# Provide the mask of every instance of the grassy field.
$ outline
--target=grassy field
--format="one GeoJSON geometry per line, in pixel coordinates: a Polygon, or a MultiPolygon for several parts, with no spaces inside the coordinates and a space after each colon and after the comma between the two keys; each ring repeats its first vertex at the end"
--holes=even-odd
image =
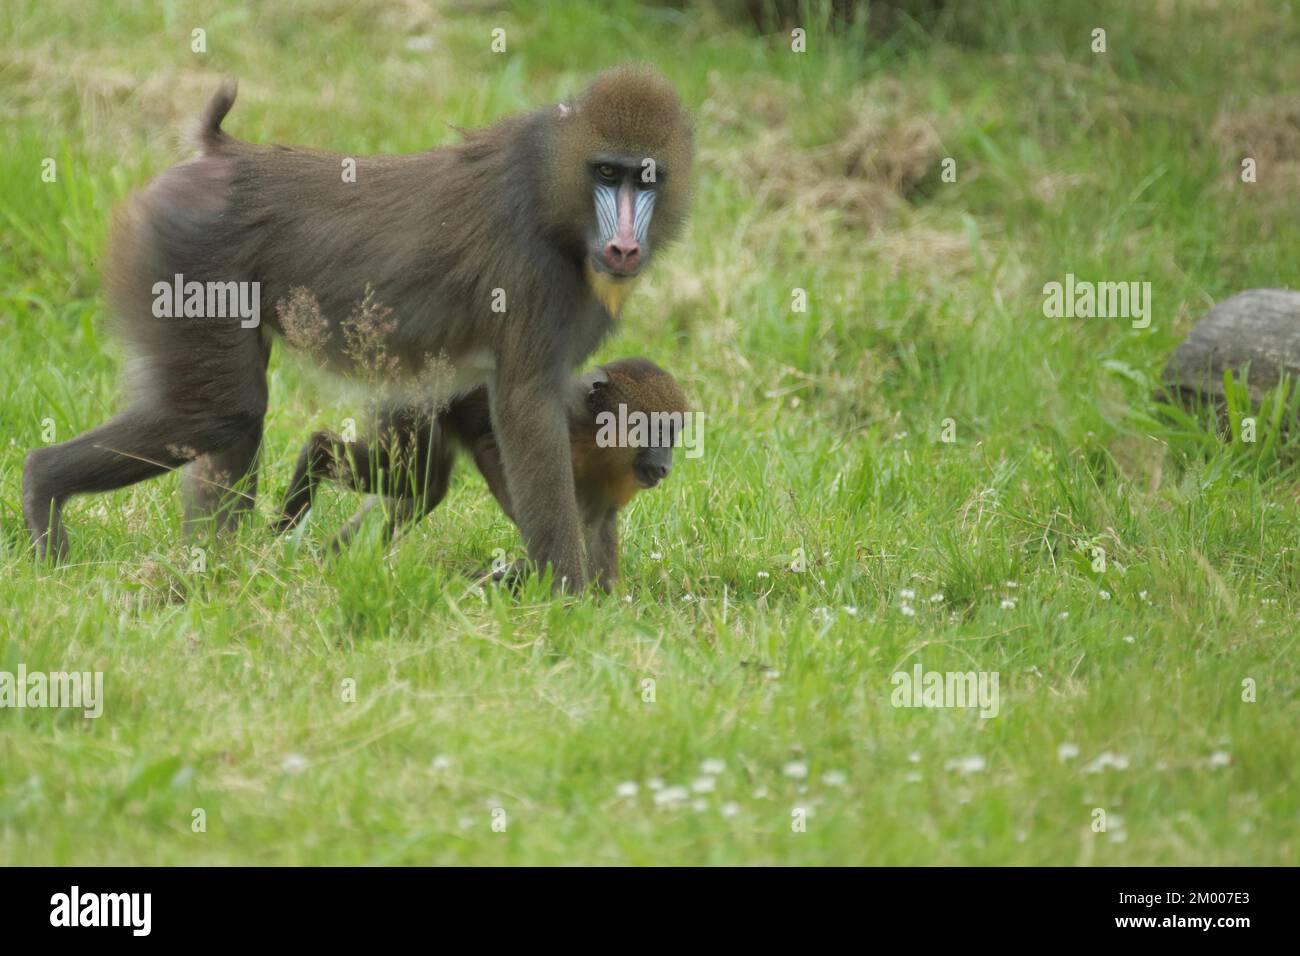
{"type": "Polygon", "coordinates": [[[68,710],[0,710],[0,864],[1294,864],[1298,862],[1300,515],[1297,434],[1264,422],[1259,443],[1221,443],[1207,414],[1176,415],[1155,394],[1164,359],[1206,308],[1243,288],[1290,285],[1300,244],[1300,15],[1284,3],[987,2],[930,30],[904,29],[884,41],[809,23],[806,53],[700,10],[562,1],[503,8],[325,0],[245,9],[226,3],[8,0],[0,13],[0,496],[0,671],[102,670],[105,713],[95,721],[68,710]],[[705,449],[625,514],[623,586],[612,599],[553,600],[534,582],[519,595],[477,592],[469,573],[520,542],[472,470],[461,470],[444,505],[390,550],[371,537],[333,563],[320,547],[356,503],[331,491],[299,534],[279,540],[266,527],[305,434],[365,414],[366,396],[318,380],[282,349],[274,354],[259,516],[193,568],[174,475],[68,506],[73,561],[56,571],[33,566],[19,507],[24,452],[99,424],[117,405],[121,351],[107,334],[97,266],[113,204],[184,154],[175,137],[227,72],[242,82],[227,129],[237,137],[360,152],[413,151],[577,90],[599,67],[648,60],[669,75],[696,116],[700,183],[687,232],[638,291],[599,360],[643,353],[673,371],[706,415],[705,449]],[[1046,318],[1043,285],[1066,278],[1151,282],[1151,320],[1046,318]],[[894,673],[923,669],[1000,674],[999,713],[893,707],[894,673]],[[1257,182],[1241,182],[1241,158],[1257,159],[1257,182]],[[507,53],[490,51],[492,28],[506,29],[507,53]],[[193,28],[206,29],[207,53],[191,52],[193,28]]]}

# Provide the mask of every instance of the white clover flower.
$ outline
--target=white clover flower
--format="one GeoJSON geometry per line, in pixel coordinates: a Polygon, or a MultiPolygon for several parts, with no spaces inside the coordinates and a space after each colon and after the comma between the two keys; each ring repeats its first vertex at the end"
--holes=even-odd
{"type": "Polygon", "coordinates": [[[1129,757],[1106,751],[1101,754],[1093,761],[1084,768],[1085,773],[1094,774],[1102,771],[1109,767],[1118,770],[1126,770],[1129,765],[1129,757]]]}
{"type": "Polygon", "coordinates": [[[956,772],[966,775],[983,771],[986,766],[986,760],[977,754],[949,760],[945,764],[945,769],[951,772],[956,772]]]}
{"type": "Polygon", "coordinates": [[[685,787],[679,786],[671,786],[662,789],[655,793],[654,800],[655,804],[662,806],[679,804],[689,799],[689,793],[685,787]]]}
{"type": "Polygon", "coordinates": [[[1079,755],[1080,749],[1076,744],[1067,742],[1059,745],[1057,751],[1059,761],[1064,762],[1075,758],[1079,755]]]}
{"type": "Polygon", "coordinates": [[[715,791],[716,787],[716,782],[714,778],[710,776],[703,776],[694,780],[691,786],[692,790],[697,793],[710,793],[715,791]]]}
{"type": "Polygon", "coordinates": [[[803,779],[807,777],[808,773],[808,769],[806,763],[799,761],[792,761],[785,764],[783,768],[783,774],[787,777],[794,779],[803,779]]]}
{"type": "Polygon", "coordinates": [[[715,776],[721,775],[726,769],[726,765],[724,760],[717,758],[711,758],[703,760],[700,767],[701,772],[708,775],[715,776]]]}
{"type": "Polygon", "coordinates": [[[639,787],[637,783],[633,781],[628,781],[619,784],[616,789],[616,795],[625,798],[631,798],[636,796],[639,791],[639,787]]]}
{"type": "Polygon", "coordinates": [[[289,753],[283,759],[281,765],[282,770],[291,774],[298,774],[304,772],[309,766],[308,760],[302,755],[298,753],[289,753]]]}

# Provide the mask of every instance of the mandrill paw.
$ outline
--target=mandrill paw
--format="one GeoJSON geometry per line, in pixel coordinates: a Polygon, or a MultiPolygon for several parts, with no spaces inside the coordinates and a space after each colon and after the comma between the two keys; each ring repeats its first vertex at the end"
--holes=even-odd
{"type": "Polygon", "coordinates": [[[480,576],[482,583],[490,583],[508,588],[513,592],[517,592],[530,573],[530,569],[527,561],[521,558],[509,563],[496,564],[480,576]]]}
{"type": "MultiPolygon", "coordinates": [[[[517,596],[525,582],[536,574],[535,566],[526,559],[521,558],[511,562],[494,562],[493,567],[480,573],[475,580],[480,586],[489,584],[507,588],[517,596]]],[[[572,594],[575,589],[571,588],[568,583],[568,578],[562,578],[558,581],[552,581],[552,591],[557,594],[572,594]]]]}

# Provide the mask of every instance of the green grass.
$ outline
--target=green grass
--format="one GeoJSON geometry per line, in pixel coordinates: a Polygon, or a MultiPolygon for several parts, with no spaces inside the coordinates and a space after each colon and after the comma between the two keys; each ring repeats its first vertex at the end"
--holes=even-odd
{"type": "Polygon", "coordinates": [[[1218,441],[1211,413],[1172,410],[1154,393],[1164,359],[1207,306],[1245,288],[1290,283],[1300,239],[1294,154],[1261,159],[1259,183],[1239,182],[1240,157],[1285,134],[1268,114],[1300,70],[1300,19],[1284,4],[1000,2],[881,42],[809,26],[808,54],[697,9],[557,2],[484,12],[336,0],[242,9],[228,4],[11,0],[0,14],[0,412],[0,670],[103,670],[107,703],[98,721],[57,710],[0,710],[0,863],[1297,864],[1300,517],[1294,411],[1267,405],[1257,446],[1218,441]],[[597,359],[645,353],[675,373],[707,416],[705,449],[624,515],[624,584],[612,599],[553,600],[534,582],[519,597],[476,593],[468,573],[520,543],[471,470],[462,469],[445,504],[387,553],[371,540],[331,563],[319,547],[355,503],[331,492],[300,534],[277,540],[265,528],[303,437],[366,411],[360,396],[318,383],[281,350],[274,356],[260,514],[192,570],[173,476],[68,506],[74,560],[57,571],[33,567],[19,510],[22,458],[51,420],[58,441],[100,423],[117,404],[121,353],[107,333],[96,265],[114,203],[181,155],[171,137],[228,71],[243,84],[227,128],[240,137],[362,152],[412,150],[454,139],[454,130],[568,95],[599,67],[630,58],[653,62],[669,75],[698,116],[699,186],[688,231],[630,303],[619,333],[597,359]],[[867,218],[798,179],[779,203],[761,189],[844,138],[870,110],[879,111],[888,153],[916,120],[938,133],[906,198],[867,218]],[[1153,322],[1044,318],[1042,285],[1065,277],[1153,283],[1153,322]],[[999,672],[1001,712],[893,708],[891,675],[920,661],[926,670],[999,672]],[[655,802],[651,782],[687,787],[717,777],[684,801],[655,802]],[[1108,28],[1108,54],[1089,51],[1092,27],[1108,28]],[[492,27],[507,28],[508,54],[489,52],[492,27]],[[190,30],[206,28],[209,54],[190,53],[190,30]],[[957,159],[957,183],[942,182],[938,159],[957,159]],[[41,182],[42,158],[58,160],[58,182],[41,182]],[[407,49],[410,35],[433,36],[432,52],[407,49]],[[791,311],[792,289],[808,290],[808,312],[791,311]],[[956,421],[956,443],[937,440],[945,418],[956,421]],[[1108,832],[1092,832],[1095,807],[1109,814],[1108,832]]]}

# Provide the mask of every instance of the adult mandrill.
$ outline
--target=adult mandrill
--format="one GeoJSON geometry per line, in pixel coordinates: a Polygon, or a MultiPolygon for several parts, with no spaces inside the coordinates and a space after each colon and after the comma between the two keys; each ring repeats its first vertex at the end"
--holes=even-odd
{"type": "MultiPolygon", "coordinates": [[[[691,122],[665,79],[640,68],[624,68],[602,74],[572,102],[500,121],[452,146],[411,155],[363,157],[243,143],[220,130],[234,99],[234,86],[222,87],[201,116],[200,156],[163,172],[118,214],[110,237],[106,287],[132,358],[133,397],[127,409],[93,431],[29,454],[24,468],[23,511],[39,557],[64,558],[68,546],[60,509],[71,495],[112,490],[184,465],[186,524],[213,518],[219,528],[252,504],[267,395],[266,369],[272,336],[220,308],[198,317],[188,301],[180,319],[156,316],[159,292],[197,282],[229,290],[255,288],[263,302],[284,302],[301,286],[319,305],[321,324],[314,344],[337,372],[358,372],[356,337],[345,321],[364,299],[390,312],[366,331],[378,344],[385,384],[418,382],[423,400],[435,405],[485,384],[508,489],[531,562],[552,567],[557,585],[579,586],[587,582],[563,399],[570,376],[611,330],[634,281],[659,246],[678,232],[685,214],[692,156],[691,122]]],[[[286,333],[276,309],[262,309],[263,326],[286,333]]]]}

